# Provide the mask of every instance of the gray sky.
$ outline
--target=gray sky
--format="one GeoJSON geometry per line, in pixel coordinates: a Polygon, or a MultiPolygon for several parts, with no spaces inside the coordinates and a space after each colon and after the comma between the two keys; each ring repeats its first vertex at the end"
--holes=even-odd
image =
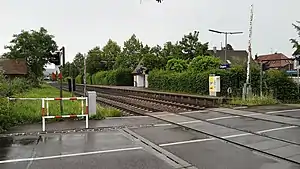
{"type": "Polygon", "coordinates": [[[300,19],[299,12],[300,0],[189,0],[165,0],[160,4],[153,0],[143,0],[142,5],[139,0],[1,0],[0,3],[0,53],[6,52],[2,47],[10,41],[13,33],[18,33],[22,30],[37,29],[42,26],[46,28],[51,34],[55,35],[55,39],[58,45],[64,45],[66,49],[67,60],[71,61],[77,52],[85,53],[90,49],[96,46],[104,47],[109,38],[115,41],[121,46],[134,32],[143,43],[151,46],[158,44],[162,45],[165,41],[170,41],[174,42],[181,39],[183,35],[195,30],[200,30],[200,40],[203,42],[209,42],[211,48],[214,46],[220,47],[222,41],[224,46],[224,36],[208,32],[208,29],[215,29],[227,31],[243,31],[244,35],[229,36],[228,40],[234,49],[247,49],[248,41],[249,18],[250,12],[250,5],[254,3],[253,42],[253,53],[266,54],[272,51],[282,52],[288,56],[292,54],[293,50],[289,40],[297,35],[291,24],[300,19]]]}

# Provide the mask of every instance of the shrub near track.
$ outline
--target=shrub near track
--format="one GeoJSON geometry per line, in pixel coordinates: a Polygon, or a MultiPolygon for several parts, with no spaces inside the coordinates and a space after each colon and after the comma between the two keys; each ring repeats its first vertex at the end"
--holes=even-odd
{"type": "MultiPolygon", "coordinates": [[[[191,93],[203,95],[208,95],[209,93],[208,84],[209,86],[209,75],[213,74],[221,76],[221,96],[226,96],[228,87],[231,87],[233,92],[233,96],[241,97],[242,93],[242,89],[244,84],[246,80],[246,69],[240,66],[236,66],[228,70],[215,69],[202,72],[190,71],[185,71],[180,73],[172,71],[157,70],[150,72],[148,80],[149,82],[149,87],[153,89],[158,90],[177,92],[191,93]]],[[[273,94],[275,98],[281,101],[286,101],[297,100],[297,96],[296,85],[285,73],[278,70],[270,70],[264,75],[263,80],[263,93],[266,95],[273,94]]],[[[254,94],[259,94],[260,88],[260,72],[258,68],[253,67],[251,70],[251,79],[252,89],[254,94]]]]}
{"type": "MultiPolygon", "coordinates": [[[[132,71],[129,69],[115,69],[117,70],[105,71],[100,71],[95,74],[92,75],[92,76],[88,74],[87,77],[87,84],[107,85],[122,86],[133,86],[133,78],[132,71]]],[[[77,83],[80,82],[81,75],[79,75],[75,78],[77,79],[76,81],[77,83]]]]}

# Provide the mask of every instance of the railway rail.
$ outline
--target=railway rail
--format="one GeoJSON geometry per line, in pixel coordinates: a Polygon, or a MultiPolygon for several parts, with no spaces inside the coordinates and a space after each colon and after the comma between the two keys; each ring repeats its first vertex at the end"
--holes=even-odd
{"type": "MultiPolygon", "coordinates": [[[[300,144],[297,142],[292,141],[294,140],[283,139],[279,137],[270,136],[262,132],[257,132],[249,130],[242,129],[229,125],[225,125],[217,122],[211,121],[201,118],[197,118],[189,116],[183,112],[195,110],[203,110],[203,108],[185,104],[168,101],[160,101],[160,99],[146,98],[139,96],[121,94],[118,92],[107,94],[107,92],[102,93],[98,91],[97,101],[104,104],[115,107],[122,110],[125,110],[134,114],[147,115],[167,122],[175,125],[179,126],[205,134],[213,138],[224,141],[231,144],[252,150],[261,154],[277,158],[291,162],[299,165],[300,163],[299,161],[289,158],[283,157],[279,155],[265,151],[261,149],[242,144],[238,142],[225,137],[221,137],[212,133],[198,129],[188,126],[183,123],[178,123],[171,120],[168,120],[155,116],[155,112],[160,112],[167,111],[175,113],[177,116],[181,116],[183,118],[189,118],[193,121],[200,121],[211,125],[216,126],[227,128],[237,131],[242,132],[246,135],[252,135],[266,138],[274,140],[280,143],[289,144],[287,145],[295,146],[300,148],[300,144]]],[[[252,119],[258,120],[265,121],[261,119],[254,118],[252,119]]],[[[229,115],[228,114],[229,113],[217,112],[229,115]]],[[[280,123],[277,121],[271,121],[275,123],[280,123]]],[[[293,126],[292,124],[284,124],[286,125],[293,126]]],[[[77,94],[82,94],[79,92],[74,92],[77,94]]],[[[238,117],[243,117],[242,115],[238,117]]],[[[250,116],[246,118],[251,118],[250,116]]]]}

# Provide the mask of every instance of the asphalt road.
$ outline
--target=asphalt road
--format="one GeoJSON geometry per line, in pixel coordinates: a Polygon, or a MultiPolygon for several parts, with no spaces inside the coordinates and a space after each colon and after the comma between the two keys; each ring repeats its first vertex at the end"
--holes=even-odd
{"type": "MultiPolygon", "coordinates": [[[[0,168],[6,169],[20,168],[33,169],[48,168],[52,169],[61,168],[67,169],[86,168],[101,168],[140,169],[195,168],[222,169],[226,168],[235,169],[300,169],[300,165],[277,158],[226,142],[203,133],[208,133],[252,148],[257,149],[289,159],[293,161],[300,162],[300,146],[262,136],[240,131],[219,125],[228,125],[243,130],[259,133],[297,143],[300,143],[300,131],[298,126],[294,126],[272,122],[268,122],[247,117],[237,117],[223,113],[199,111],[183,113],[184,116],[176,115],[171,115],[167,113],[152,113],[159,118],[194,129],[192,130],[149,117],[137,117],[115,118],[102,121],[97,121],[90,123],[93,127],[113,127],[110,129],[105,129],[96,132],[62,133],[50,133],[39,136],[34,134],[23,136],[0,137],[0,168]],[[204,119],[215,124],[211,124],[198,120],[198,118],[204,119]],[[128,126],[126,130],[116,126],[128,126]],[[128,130],[133,133],[125,133],[128,130]]],[[[67,129],[80,126],[81,122],[63,122],[46,124],[49,130],[67,129]]],[[[17,127],[11,132],[35,132],[40,130],[41,125],[33,125],[29,126],[17,127]]],[[[268,110],[263,113],[274,111],[281,111],[280,114],[285,112],[282,110],[268,110]]],[[[286,111],[295,113],[300,111],[295,110],[291,111],[286,111]]],[[[276,113],[269,113],[275,116],[276,113]]]]}

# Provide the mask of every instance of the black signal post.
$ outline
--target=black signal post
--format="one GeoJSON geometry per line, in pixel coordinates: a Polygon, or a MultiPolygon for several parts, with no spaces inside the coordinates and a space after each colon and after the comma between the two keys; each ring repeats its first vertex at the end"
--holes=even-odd
{"type": "MultiPolygon", "coordinates": [[[[51,53],[50,57],[49,62],[55,64],[57,66],[63,66],[59,68],[61,68],[65,66],[65,47],[62,47],[60,50],[53,53],[51,53]]],[[[60,98],[64,97],[63,96],[62,91],[62,71],[60,71],[60,98]]],[[[63,103],[61,99],[60,101],[60,109],[62,115],[63,112],[63,103]]]]}

